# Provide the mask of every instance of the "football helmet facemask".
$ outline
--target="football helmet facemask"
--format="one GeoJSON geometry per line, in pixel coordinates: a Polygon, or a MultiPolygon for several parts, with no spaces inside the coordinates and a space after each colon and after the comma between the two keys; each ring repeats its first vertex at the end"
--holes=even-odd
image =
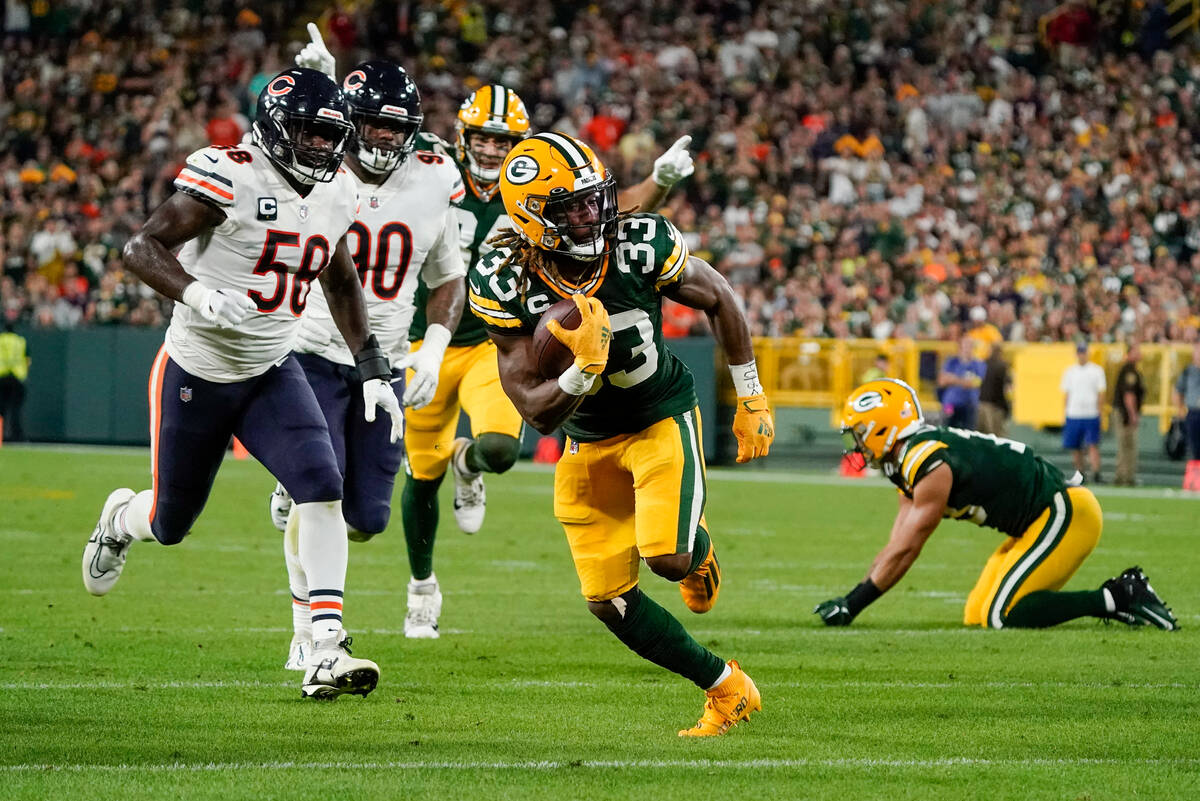
{"type": "MultiPolygon", "coordinates": [[[[489,166],[480,162],[480,155],[472,151],[471,138],[475,136],[491,136],[508,142],[509,148],[530,135],[530,121],[524,103],[516,93],[501,84],[490,84],[479,88],[464,101],[457,114],[456,129],[456,155],[460,163],[466,165],[469,173],[478,181],[489,184],[498,181],[501,167],[499,163],[489,166]]],[[[503,160],[505,154],[501,154],[498,159],[503,160]]]]}
{"type": "Polygon", "coordinates": [[[608,252],[616,228],[617,206],[615,181],[589,146],[562,133],[547,132],[532,136],[513,147],[501,168],[500,189],[506,211],[522,237],[536,247],[584,261],[590,261],[608,252]]]}
{"type": "Polygon", "coordinates": [[[925,422],[919,400],[915,391],[910,385],[898,379],[884,378],[864,383],[852,391],[844,405],[840,423],[844,455],[858,454],[871,466],[878,467],[887,459],[896,443],[916,432],[925,422]]]}
{"type": "Polygon", "coordinates": [[[305,185],[331,181],[341,164],[348,141],[353,132],[349,119],[349,108],[342,92],[328,76],[315,70],[297,67],[285,70],[270,80],[259,96],[255,118],[252,127],[253,140],[281,170],[305,185]]]}
{"type": "Polygon", "coordinates": [[[388,173],[399,167],[411,152],[423,120],[420,95],[416,85],[402,67],[389,61],[371,60],[360,64],[345,76],[342,87],[350,108],[350,118],[355,134],[357,160],[368,170],[378,173],[388,173]]]}

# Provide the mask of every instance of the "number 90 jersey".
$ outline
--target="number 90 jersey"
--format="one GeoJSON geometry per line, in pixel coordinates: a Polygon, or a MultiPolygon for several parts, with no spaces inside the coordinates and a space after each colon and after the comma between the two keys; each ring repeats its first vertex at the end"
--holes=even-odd
{"type": "Polygon", "coordinates": [[[271,165],[265,153],[251,143],[233,147],[207,147],[192,153],[173,183],[176,188],[221,209],[226,219],[207,233],[185,243],[178,257],[183,269],[211,289],[229,288],[246,293],[259,308],[235,329],[223,329],[203,319],[198,313],[177,301],[166,337],[167,354],[189,373],[218,383],[230,383],[260,375],[289,354],[297,322],[305,310],[311,287],[328,263],[335,247],[355,218],[356,196],[353,184],[343,168],[329,183],[316,183],[306,197],[301,197],[271,165]]]}
{"type": "Polygon", "coordinates": [[[574,441],[591,442],[642,430],[656,422],[690,410],[698,405],[691,371],[666,347],[661,325],[661,291],[682,278],[689,254],[680,232],[662,216],[637,213],[619,221],[613,251],[604,257],[598,270],[578,287],[532,271],[523,294],[521,268],[498,268],[510,252],[504,248],[484,255],[469,275],[469,308],[496,335],[531,336],[542,313],[555,303],[578,292],[600,299],[609,314],[612,334],[608,363],[600,379],[563,428],[574,441]]]}
{"type": "Polygon", "coordinates": [[[1067,487],[1060,470],[1037,455],[1024,443],[977,432],[955,428],[925,426],[905,440],[894,463],[884,462],[884,473],[910,499],[916,485],[936,467],[946,463],[952,472],[952,487],[943,517],[965,520],[997,529],[1011,536],[1020,536],[1053,501],[1054,495],[1067,487]]]}
{"type": "MultiPolygon", "coordinates": [[[[414,152],[380,184],[362,182],[351,172],[360,202],[357,218],[350,227],[347,245],[361,281],[370,329],[393,363],[408,353],[409,330],[414,314],[414,296],[420,276],[428,288],[435,288],[453,280],[462,280],[467,272],[458,246],[459,224],[453,204],[460,202],[465,191],[458,169],[445,157],[434,153],[414,152]]],[[[331,334],[331,343],[318,355],[344,365],[354,365],[353,358],[333,320],[320,286],[314,286],[307,314],[331,334]]]]}

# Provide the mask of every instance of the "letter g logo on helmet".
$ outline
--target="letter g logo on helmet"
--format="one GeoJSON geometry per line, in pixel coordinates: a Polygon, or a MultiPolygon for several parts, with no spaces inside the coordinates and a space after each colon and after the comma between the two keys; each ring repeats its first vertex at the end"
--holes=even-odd
{"type": "Polygon", "coordinates": [[[511,160],[506,169],[506,177],[511,184],[520,185],[532,181],[539,174],[539,166],[535,159],[527,155],[519,155],[511,160]]]}
{"type": "Polygon", "coordinates": [[[868,391],[855,398],[851,402],[851,407],[858,412],[864,412],[883,406],[883,396],[877,391],[868,391]]]}

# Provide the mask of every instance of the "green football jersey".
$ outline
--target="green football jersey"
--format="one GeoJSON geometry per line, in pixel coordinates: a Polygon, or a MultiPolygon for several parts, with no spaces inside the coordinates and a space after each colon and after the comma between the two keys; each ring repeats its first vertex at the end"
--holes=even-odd
{"type": "MultiPolygon", "coordinates": [[[[481,198],[475,182],[463,165],[455,160],[467,189],[465,197],[456,207],[460,230],[460,246],[464,263],[469,274],[481,256],[494,249],[485,242],[503,229],[512,227],[511,221],[505,212],[500,193],[496,191],[486,199],[481,198]]],[[[468,347],[487,340],[487,331],[482,321],[465,310],[450,342],[450,347],[468,347]]],[[[430,289],[419,280],[414,300],[416,308],[409,335],[409,341],[417,341],[423,338],[427,324],[425,311],[430,289]]],[[[434,134],[420,133],[417,138],[414,149],[437,152],[452,158],[451,148],[434,134]]]]}
{"type": "Polygon", "coordinates": [[[1067,485],[1060,470],[1037,455],[1024,443],[958,428],[925,426],[905,441],[894,464],[884,463],[884,473],[910,499],[916,484],[940,464],[948,464],[952,473],[952,486],[944,516],[995,528],[1011,536],[1020,536],[1053,501],[1055,494],[1064,491],[1067,485]]]}
{"type": "Polygon", "coordinates": [[[532,335],[542,313],[556,302],[577,292],[598,298],[609,313],[612,332],[608,363],[601,378],[562,428],[576,441],[591,442],[642,430],[663,419],[688,411],[698,404],[691,372],[666,346],[661,324],[661,291],[682,278],[688,259],[688,249],[677,229],[667,219],[654,214],[636,214],[618,222],[615,248],[601,263],[601,267],[577,287],[534,272],[522,297],[520,273],[512,267],[498,271],[509,251],[499,250],[486,254],[469,274],[468,307],[497,335],[532,335]]]}

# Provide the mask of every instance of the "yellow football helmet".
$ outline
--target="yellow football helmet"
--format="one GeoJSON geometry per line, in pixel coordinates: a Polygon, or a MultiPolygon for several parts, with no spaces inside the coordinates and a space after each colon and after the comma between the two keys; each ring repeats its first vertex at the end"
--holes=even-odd
{"type": "Polygon", "coordinates": [[[501,84],[490,84],[477,89],[463,102],[457,114],[456,131],[456,154],[460,163],[465,164],[473,177],[484,183],[494,183],[498,179],[500,167],[487,169],[480,165],[469,147],[468,136],[472,134],[484,134],[509,139],[514,144],[530,134],[530,121],[524,103],[516,93],[501,84]]]}
{"type": "Polygon", "coordinates": [[[514,146],[502,166],[499,185],[506,212],[523,238],[537,247],[585,261],[593,260],[607,252],[616,227],[617,209],[615,181],[589,146],[567,135],[553,132],[535,134],[514,146]]]}
{"type": "Polygon", "coordinates": [[[845,403],[840,423],[844,454],[858,453],[874,468],[886,459],[897,442],[915,433],[925,422],[917,394],[911,386],[899,379],[883,378],[866,382],[853,390],[845,403]]]}

